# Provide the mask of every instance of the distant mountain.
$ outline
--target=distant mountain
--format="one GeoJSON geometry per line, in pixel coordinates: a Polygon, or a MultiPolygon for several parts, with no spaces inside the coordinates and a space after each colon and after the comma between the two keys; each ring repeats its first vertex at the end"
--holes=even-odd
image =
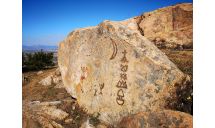
{"type": "Polygon", "coordinates": [[[40,51],[42,49],[44,51],[57,51],[58,47],[56,46],[41,45],[22,45],[22,50],[25,51],[40,51]]]}

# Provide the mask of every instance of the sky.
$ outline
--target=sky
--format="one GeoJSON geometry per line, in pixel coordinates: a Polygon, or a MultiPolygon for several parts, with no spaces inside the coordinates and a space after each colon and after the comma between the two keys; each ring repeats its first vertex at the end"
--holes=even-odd
{"type": "Polygon", "coordinates": [[[143,14],[141,13],[152,11],[164,7],[172,5],[179,3],[192,3],[192,0],[22,0],[22,44],[30,46],[33,45],[49,45],[51,46],[56,45],[66,37],[69,33],[75,29],[80,28],[91,26],[95,26],[105,20],[109,20],[118,21],[127,19],[136,16],[143,14]]]}

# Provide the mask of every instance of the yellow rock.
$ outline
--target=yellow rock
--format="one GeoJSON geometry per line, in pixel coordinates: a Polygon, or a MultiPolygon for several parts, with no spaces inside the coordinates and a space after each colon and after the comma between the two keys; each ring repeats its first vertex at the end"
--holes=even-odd
{"type": "Polygon", "coordinates": [[[58,57],[58,62],[64,85],[67,90],[72,96],[77,99],[78,104],[85,109],[91,114],[95,113],[99,113],[99,119],[107,123],[113,124],[118,121],[124,116],[142,111],[148,111],[152,109],[163,109],[167,104],[166,100],[176,94],[175,91],[177,86],[182,86],[182,83],[186,80],[187,76],[180,71],[167,57],[164,53],[163,53],[151,42],[139,32],[135,30],[135,24],[129,26],[126,21],[122,22],[105,21],[97,26],[93,27],[78,29],[69,34],[65,40],[59,44],[58,57]]]}

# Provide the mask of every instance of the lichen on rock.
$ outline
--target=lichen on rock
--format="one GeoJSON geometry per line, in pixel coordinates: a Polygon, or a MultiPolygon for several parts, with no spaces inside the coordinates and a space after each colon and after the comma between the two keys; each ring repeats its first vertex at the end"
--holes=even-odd
{"type": "Polygon", "coordinates": [[[180,86],[184,83],[182,82],[187,76],[177,68],[177,66],[170,61],[165,54],[160,51],[155,45],[137,31],[132,29],[121,22],[105,21],[97,26],[93,27],[78,29],[71,33],[64,41],[59,44],[58,57],[58,62],[62,77],[63,82],[65,87],[72,97],[76,98],[79,105],[86,109],[88,113],[100,113],[99,119],[111,124],[113,124],[118,121],[124,116],[142,111],[146,111],[160,109],[164,109],[167,103],[166,99],[167,99],[173,95],[177,86],[180,86]]]}

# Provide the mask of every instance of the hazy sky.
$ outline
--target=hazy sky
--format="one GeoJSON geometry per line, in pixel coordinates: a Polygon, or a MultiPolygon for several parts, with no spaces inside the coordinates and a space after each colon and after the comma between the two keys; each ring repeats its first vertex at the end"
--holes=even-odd
{"type": "Polygon", "coordinates": [[[94,26],[98,24],[104,20],[116,20],[114,21],[122,20],[136,16],[137,16],[145,12],[151,11],[159,8],[180,3],[187,2],[191,3],[193,0],[23,0],[22,8],[23,8],[22,22],[23,32],[23,45],[57,45],[57,43],[65,38],[67,34],[77,28],[85,27],[90,26],[94,26]]]}

